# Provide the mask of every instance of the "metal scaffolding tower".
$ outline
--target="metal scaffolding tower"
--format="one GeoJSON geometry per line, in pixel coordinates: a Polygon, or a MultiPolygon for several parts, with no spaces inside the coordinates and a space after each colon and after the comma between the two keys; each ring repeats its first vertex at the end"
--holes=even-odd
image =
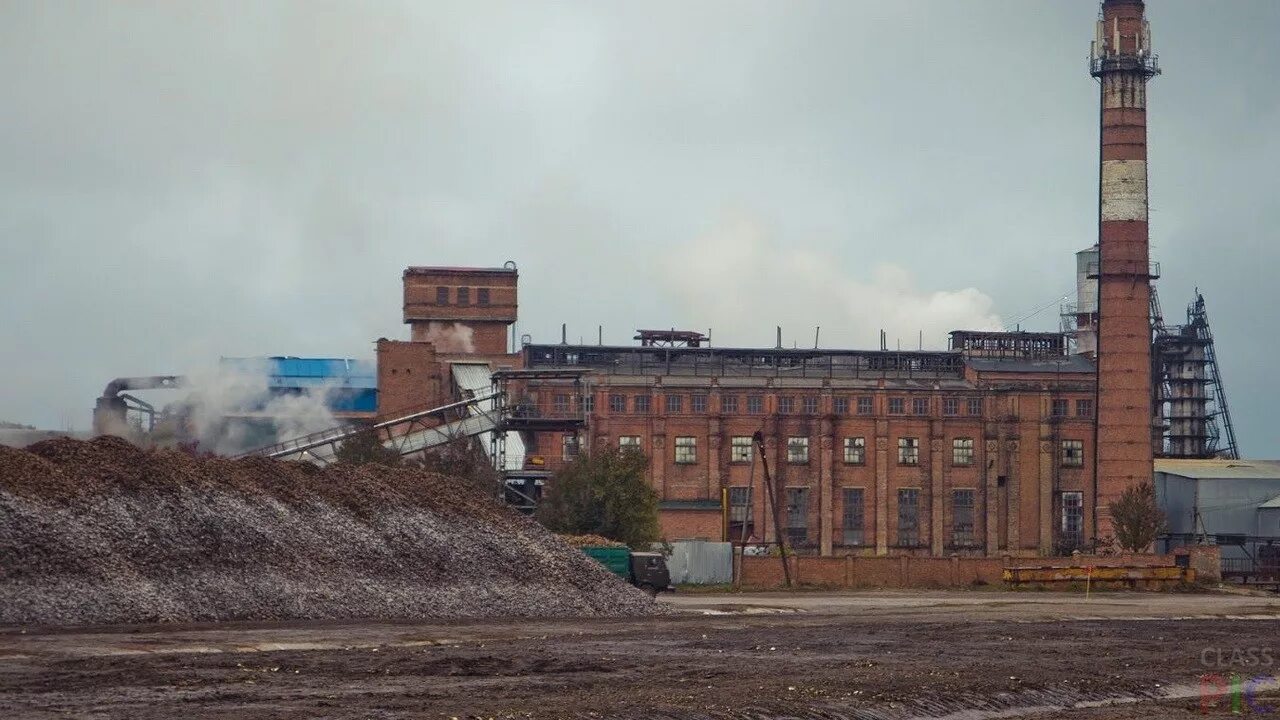
{"type": "Polygon", "coordinates": [[[1153,400],[1158,433],[1157,454],[1166,457],[1195,458],[1239,458],[1239,452],[1203,296],[1197,289],[1195,299],[1188,305],[1186,325],[1169,327],[1164,323],[1158,298],[1153,291],[1151,302],[1153,345],[1153,400]]]}

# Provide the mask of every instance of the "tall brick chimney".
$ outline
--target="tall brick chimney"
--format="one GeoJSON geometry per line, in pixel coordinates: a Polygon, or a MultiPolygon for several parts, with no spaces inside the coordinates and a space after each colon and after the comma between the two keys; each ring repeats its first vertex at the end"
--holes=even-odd
{"type": "Polygon", "coordinates": [[[1103,0],[1095,39],[1092,44],[1090,72],[1100,83],[1099,263],[1089,273],[1098,280],[1098,386],[1095,482],[1095,537],[1113,535],[1108,506],[1129,486],[1153,479],[1151,375],[1150,281],[1159,274],[1149,261],[1146,114],[1146,85],[1159,71],[1156,55],[1152,51],[1143,0],[1103,0]]]}

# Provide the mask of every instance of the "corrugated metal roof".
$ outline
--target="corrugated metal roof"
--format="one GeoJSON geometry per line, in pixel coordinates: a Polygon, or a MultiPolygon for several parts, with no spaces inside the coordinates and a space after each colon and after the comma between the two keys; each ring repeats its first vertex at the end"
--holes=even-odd
{"type": "MultiPolygon", "coordinates": [[[[478,395],[488,394],[492,388],[492,371],[488,363],[476,363],[454,362],[450,364],[451,375],[457,388],[478,395]]],[[[522,436],[517,431],[507,431],[505,435],[505,470],[520,470],[525,463],[526,450],[522,436]]],[[[484,409],[489,410],[495,408],[495,400],[483,403],[484,409]]],[[[485,441],[482,445],[486,454],[491,452],[489,443],[485,441]]],[[[478,410],[473,406],[468,412],[475,414],[478,410]]]]}
{"type": "Polygon", "coordinates": [[[1280,479],[1280,461],[1274,460],[1191,459],[1174,459],[1162,458],[1155,460],[1155,471],[1189,478],[1204,479],[1280,479]]]}
{"type": "Polygon", "coordinates": [[[1280,508],[1280,495],[1256,506],[1260,509],[1271,509],[1280,508]]]}
{"type": "Polygon", "coordinates": [[[1019,358],[980,357],[970,356],[965,358],[965,363],[976,370],[988,372],[1016,372],[1088,374],[1095,373],[1095,363],[1084,355],[1071,355],[1037,359],[1019,358]]]}

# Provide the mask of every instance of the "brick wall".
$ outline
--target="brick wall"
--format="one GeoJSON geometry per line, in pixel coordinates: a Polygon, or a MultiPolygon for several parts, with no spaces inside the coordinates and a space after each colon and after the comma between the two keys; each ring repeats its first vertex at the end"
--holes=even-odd
{"type": "MultiPolygon", "coordinates": [[[[995,558],[921,558],[905,556],[895,557],[826,557],[796,556],[788,559],[793,582],[800,585],[853,588],[915,588],[970,587],[977,584],[996,584],[1001,582],[1004,560],[995,558]]],[[[737,558],[739,582],[745,587],[778,587],[784,584],[783,572],[778,557],[748,557],[737,558]]]]}

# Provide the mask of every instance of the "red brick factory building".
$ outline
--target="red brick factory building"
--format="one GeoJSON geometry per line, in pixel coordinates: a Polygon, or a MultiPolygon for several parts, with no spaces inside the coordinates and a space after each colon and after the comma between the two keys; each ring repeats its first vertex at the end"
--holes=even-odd
{"type": "Polygon", "coordinates": [[[1151,267],[1148,259],[1145,83],[1158,72],[1141,0],[1104,0],[1091,55],[1090,72],[1099,80],[1101,108],[1099,246],[1080,255],[1079,298],[1072,319],[1077,334],[953,331],[946,351],[713,348],[698,332],[641,331],[634,346],[516,343],[509,330],[516,317],[516,269],[410,268],[404,274],[405,318],[412,340],[378,342],[380,410],[449,400],[449,362],[488,362],[488,367],[588,371],[580,381],[550,378],[520,384],[525,411],[549,415],[582,409],[586,423],[580,431],[524,433],[525,458],[553,471],[586,446],[637,446],[650,457],[650,479],[661,500],[661,521],[666,538],[771,539],[778,536],[765,505],[762,475],[751,436],[759,430],[783,497],[782,531],[794,546],[818,553],[1040,555],[1068,552],[1110,532],[1105,506],[1129,485],[1152,479],[1152,458],[1162,442],[1152,406],[1151,267]]]}

